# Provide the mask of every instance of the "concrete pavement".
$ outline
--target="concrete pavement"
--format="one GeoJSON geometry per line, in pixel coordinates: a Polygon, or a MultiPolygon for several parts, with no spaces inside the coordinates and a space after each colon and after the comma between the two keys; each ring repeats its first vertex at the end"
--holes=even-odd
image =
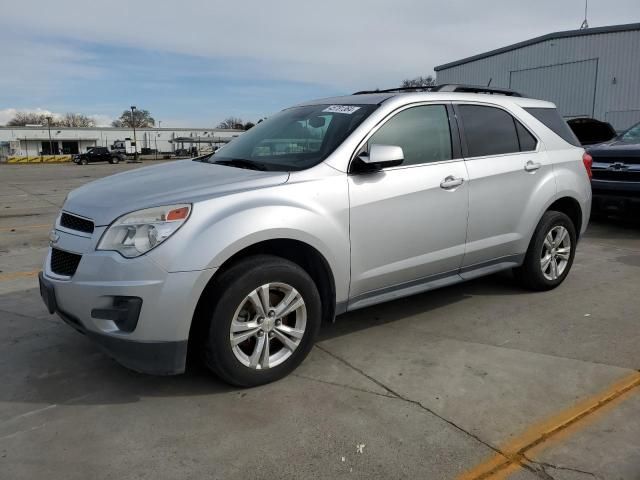
{"type": "Polygon", "coordinates": [[[634,387],[572,421],[573,407],[588,399],[610,399],[619,380],[633,378],[640,366],[639,332],[640,304],[640,222],[630,217],[594,222],[579,246],[573,270],[563,285],[552,292],[530,293],[517,288],[508,272],[348,314],[323,328],[317,348],[294,374],[280,382],[251,390],[239,390],[224,385],[194,361],[183,377],[151,377],[129,372],[103,355],[94,345],[45,311],[38,295],[35,273],[40,268],[50,227],[67,191],[92,179],[141,165],[0,165],[0,479],[173,478],[390,478],[637,479],[640,475],[640,388],[634,387]],[[527,445],[519,457],[509,452],[513,445],[527,445]],[[492,471],[487,465],[501,464],[505,467],[492,471]]]}

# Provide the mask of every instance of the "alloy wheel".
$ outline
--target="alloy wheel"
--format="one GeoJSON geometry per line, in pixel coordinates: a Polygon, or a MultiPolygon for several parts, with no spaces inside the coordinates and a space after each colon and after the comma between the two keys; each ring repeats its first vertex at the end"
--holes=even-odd
{"type": "Polygon", "coordinates": [[[242,364],[253,369],[265,369],[272,368],[285,362],[293,353],[299,345],[305,333],[307,314],[306,306],[303,297],[294,287],[285,283],[267,283],[250,292],[242,301],[236,310],[231,323],[229,337],[233,353],[242,364]]]}
{"type": "Polygon", "coordinates": [[[545,237],[540,262],[542,272],[544,277],[548,280],[553,281],[558,279],[564,272],[568,265],[571,253],[571,239],[568,231],[564,226],[558,225],[550,230],[545,237]]]}

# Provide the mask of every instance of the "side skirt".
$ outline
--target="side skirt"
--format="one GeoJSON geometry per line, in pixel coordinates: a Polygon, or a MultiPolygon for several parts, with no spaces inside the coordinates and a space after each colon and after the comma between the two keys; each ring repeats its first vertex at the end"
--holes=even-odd
{"type": "Polygon", "coordinates": [[[439,274],[365,293],[350,299],[344,311],[351,311],[389,301],[410,296],[443,287],[495,273],[504,270],[520,266],[524,260],[525,254],[518,254],[497,258],[486,262],[464,267],[457,271],[439,274]]]}

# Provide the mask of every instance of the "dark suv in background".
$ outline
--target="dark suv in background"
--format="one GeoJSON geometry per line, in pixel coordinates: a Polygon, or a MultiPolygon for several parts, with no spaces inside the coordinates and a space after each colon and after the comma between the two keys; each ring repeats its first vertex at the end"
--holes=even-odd
{"type": "Polygon", "coordinates": [[[640,205],[640,122],[609,141],[589,147],[587,151],[593,157],[592,171],[593,209],[603,211],[618,211],[640,205]]]}
{"type": "Polygon", "coordinates": [[[124,160],[124,155],[116,152],[110,152],[107,147],[92,147],[87,152],[73,156],[73,162],[77,164],[85,165],[89,163],[98,162],[108,162],[112,164],[116,164],[123,160],[124,160]]]}

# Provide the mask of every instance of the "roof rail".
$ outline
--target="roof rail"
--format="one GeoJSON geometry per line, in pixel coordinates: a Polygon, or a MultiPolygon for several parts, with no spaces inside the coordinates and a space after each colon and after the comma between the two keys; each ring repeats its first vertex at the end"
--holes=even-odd
{"type": "Polygon", "coordinates": [[[437,91],[439,86],[432,85],[434,86],[405,87],[399,87],[387,89],[379,90],[381,89],[371,90],[365,90],[356,92],[351,95],[371,94],[380,93],[396,93],[416,91],[420,92],[429,91],[437,91]]]}
{"type": "Polygon", "coordinates": [[[354,95],[382,93],[388,93],[417,92],[445,92],[468,93],[498,94],[507,96],[522,97],[523,95],[515,91],[504,88],[472,85],[454,84],[443,84],[439,85],[414,87],[401,87],[382,90],[360,91],[353,94],[354,95]]]}

